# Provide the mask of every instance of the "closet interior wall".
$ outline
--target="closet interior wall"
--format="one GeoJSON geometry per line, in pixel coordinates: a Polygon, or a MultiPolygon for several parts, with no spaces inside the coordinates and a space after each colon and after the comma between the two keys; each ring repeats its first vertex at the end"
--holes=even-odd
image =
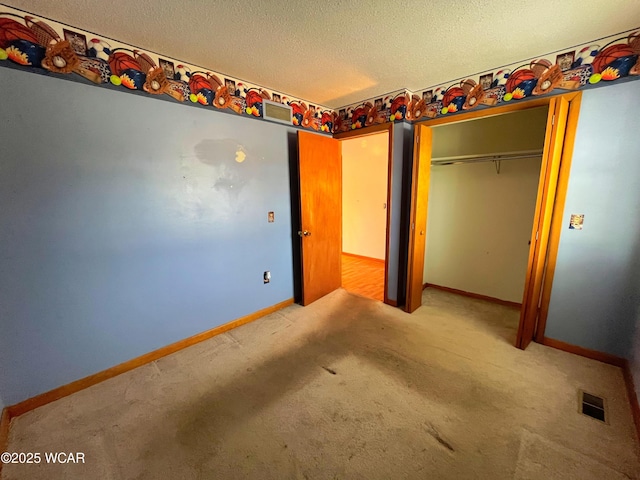
{"type": "Polygon", "coordinates": [[[541,156],[529,153],[510,160],[501,160],[498,164],[487,159],[508,152],[541,152],[543,147],[548,107],[541,107],[502,115],[433,127],[432,165],[430,182],[427,233],[423,282],[518,303],[522,300],[541,162],[541,156]],[[437,165],[439,159],[463,156],[467,159],[458,164],[437,165]]]}

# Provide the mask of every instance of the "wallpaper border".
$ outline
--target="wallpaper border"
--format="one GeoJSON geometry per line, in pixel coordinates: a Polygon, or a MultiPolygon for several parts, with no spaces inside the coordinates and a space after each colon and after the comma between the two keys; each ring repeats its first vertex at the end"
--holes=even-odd
{"type": "Polygon", "coordinates": [[[189,105],[204,107],[263,120],[263,99],[291,105],[293,115],[292,126],[328,134],[345,132],[388,122],[412,122],[525,100],[531,98],[602,86],[619,80],[640,78],[640,27],[575,46],[414,91],[404,88],[335,109],[305,101],[287,94],[153,52],[147,52],[127,44],[8,6],[0,3],[0,66],[11,67],[122,91],[127,91],[189,105]]]}
{"type": "Polygon", "coordinates": [[[221,111],[263,119],[263,99],[292,106],[292,126],[329,134],[333,132],[333,110],[323,105],[315,104],[290,95],[157,53],[144,51],[134,46],[5,5],[0,3],[0,66],[7,66],[116,90],[124,90],[184,104],[207,107],[221,111]]]}
{"type": "Polygon", "coordinates": [[[388,121],[407,121],[411,122],[451,115],[475,109],[481,109],[542,96],[550,96],[569,91],[603,86],[619,80],[640,79],[640,27],[540,56],[438,84],[413,92],[407,89],[399,90],[387,96],[379,96],[335,109],[334,131],[338,133],[388,121]]]}

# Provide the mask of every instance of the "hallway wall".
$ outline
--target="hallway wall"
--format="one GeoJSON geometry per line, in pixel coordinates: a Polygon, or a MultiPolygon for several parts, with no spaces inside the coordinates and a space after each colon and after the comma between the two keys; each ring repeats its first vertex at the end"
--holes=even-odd
{"type": "Polygon", "coordinates": [[[343,236],[342,252],[379,259],[385,259],[387,219],[387,200],[389,137],[388,131],[364,137],[348,139],[341,141],[342,154],[343,236]]]}

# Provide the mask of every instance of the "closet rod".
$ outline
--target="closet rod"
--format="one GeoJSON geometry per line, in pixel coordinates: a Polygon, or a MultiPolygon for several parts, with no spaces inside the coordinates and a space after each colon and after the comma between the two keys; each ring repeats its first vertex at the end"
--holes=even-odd
{"type": "Polygon", "coordinates": [[[440,166],[484,162],[529,158],[540,156],[543,154],[543,150],[526,150],[528,151],[509,152],[490,154],[457,156],[433,158],[431,162],[432,166],[440,166]]]}

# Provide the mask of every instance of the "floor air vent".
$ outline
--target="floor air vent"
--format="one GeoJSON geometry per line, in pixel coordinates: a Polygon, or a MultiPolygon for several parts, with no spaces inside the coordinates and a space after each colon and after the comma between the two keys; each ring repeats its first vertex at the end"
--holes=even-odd
{"type": "Polygon", "coordinates": [[[583,414],[604,422],[606,422],[605,413],[605,404],[604,399],[595,395],[582,391],[580,391],[580,412],[583,414]]]}

